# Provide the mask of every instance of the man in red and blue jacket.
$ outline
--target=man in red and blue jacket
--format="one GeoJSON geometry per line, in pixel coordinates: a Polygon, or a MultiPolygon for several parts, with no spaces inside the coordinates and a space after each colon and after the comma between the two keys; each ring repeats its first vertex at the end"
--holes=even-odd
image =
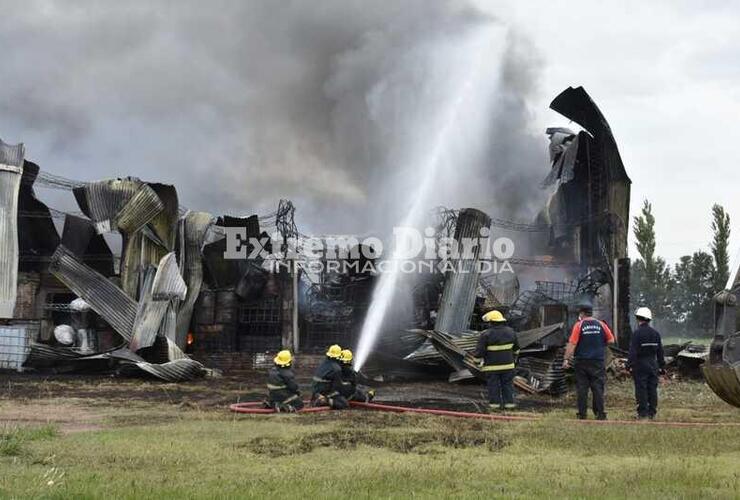
{"type": "Polygon", "coordinates": [[[573,327],[566,349],[564,367],[570,367],[574,359],[578,406],[578,419],[585,419],[587,412],[588,394],[590,389],[592,396],[592,408],[597,420],[606,420],[607,416],[604,407],[604,393],[606,377],[605,362],[606,345],[612,343],[616,340],[606,323],[592,316],[592,305],[583,303],[579,308],[579,319],[573,327]]]}

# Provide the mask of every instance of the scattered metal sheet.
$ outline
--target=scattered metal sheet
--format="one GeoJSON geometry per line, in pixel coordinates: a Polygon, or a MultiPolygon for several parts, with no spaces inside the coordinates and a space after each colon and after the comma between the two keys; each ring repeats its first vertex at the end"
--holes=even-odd
{"type": "Polygon", "coordinates": [[[557,323],[555,324],[529,330],[517,332],[517,339],[520,349],[526,349],[536,343],[546,343],[546,345],[565,346],[566,340],[563,334],[564,323],[557,323]]]}
{"type": "Polygon", "coordinates": [[[117,215],[117,227],[124,233],[132,233],[140,229],[160,213],[164,209],[164,205],[154,190],[147,185],[142,185],[125,205],[117,215]]]}
{"type": "Polygon", "coordinates": [[[143,183],[138,179],[130,177],[123,179],[104,180],[86,184],[72,190],[81,209],[95,224],[96,229],[99,234],[110,232],[116,228],[116,218],[121,210],[136,193],[143,183]]]}
{"type": "MultiPolygon", "coordinates": [[[[175,253],[171,252],[162,258],[156,271],[152,278],[145,280],[145,290],[137,314],[134,326],[130,349],[135,352],[152,345],[157,335],[161,331],[163,322],[169,310],[173,316],[177,302],[185,298],[187,288],[180,274],[176,261],[175,253]]],[[[174,336],[174,319],[168,318],[166,329],[171,330],[170,336],[174,336]]]]}
{"type": "Polygon", "coordinates": [[[213,222],[213,215],[203,212],[188,212],[180,221],[180,247],[179,260],[181,272],[187,286],[187,295],[177,311],[175,342],[181,349],[185,348],[187,336],[195,303],[201,290],[203,279],[203,268],[202,251],[207,231],[213,222]]]}
{"type": "Polygon", "coordinates": [[[122,373],[131,372],[135,373],[136,369],[147,373],[159,379],[169,382],[182,382],[204,377],[207,373],[205,367],[199,362],[189,358],[183,358],[161,364],[154,364],[143,361],[137,362],[125,362],[122,366],[122,373]]]}
{"type": "MultiPolygon", "coordinates": [[[[478,261],[481,248],[477,246],[473,249],[473,255],[468,258],[455,259],[451,262],[454,267],[454,271],[448,271],[445,276],[445,283],[434,328],[438,330],[456,334],[470,328],[470,318],[473,311],[478,285],[479,272],[478,261]]],[[[454,239],[461,244],[459,248],[466,248],[461,242],[465,239],[479,239],[481,229],[490,228],[491,220],[487,214],[475,209],[467,208],[460,211],[456,221],[454,239]]]]}
{"type": "Polygon", "coordinates": [[[17,294],[17,277],[19,261],[18,220],[18,199],[23,169],[25,149],[23,144],[12,146],[5,143],[0,138],[0,318],[12,318],[17,294]]]}
{"type": "Polygon", "coordinates": [[[60,245],[52,257],[50,264],[50,272],[66,285],[69,289],[82,298],[127,341],[131,341],[137,312],[137,303],[119,288],[104,276],[87,266],[63,245],[60,245]]]}

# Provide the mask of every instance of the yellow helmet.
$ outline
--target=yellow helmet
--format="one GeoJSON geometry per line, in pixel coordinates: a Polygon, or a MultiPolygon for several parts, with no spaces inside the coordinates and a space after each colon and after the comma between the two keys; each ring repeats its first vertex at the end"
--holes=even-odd
{"type": "Polygon", "coordinates": [[[326,353],[326,357],[327,356],[330,358],[337,359],[341,359],[342,349],[339,345],[335,344],[329,347],[326,353]]]}
{"type": "Polygon", "coordinates": [[[345,349],[341,351],[341,353],[340,360],[344,363],[351,363],[352,359],[353,359],[353,355],[352,351],[348,349],[345,349]]]}
{"type": "Polygon", "coordinates": [[[275,364],[282,367],[286,367],[290,365],[292,361],[292,353],[288,350],[281,350],[276,356],[273,360],[275,364]]]}
{"type": "Polygon", "coordinates": [[[505,322],[506,320],[501,312],[497,310],[492,310],[481,317],[484,322],[505,322]]]}

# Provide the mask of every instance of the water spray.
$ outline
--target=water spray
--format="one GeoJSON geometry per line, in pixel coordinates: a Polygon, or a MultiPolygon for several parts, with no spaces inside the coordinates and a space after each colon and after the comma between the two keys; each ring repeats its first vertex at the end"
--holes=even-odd
{"type": "MultiPolygon", "coordinates": [[[[431,142],[431,148],[425,151],[425,156],[418,159],[421,182],[413,195],[410,208],[399,226],[405,227],[414,227],[419,225],[428,208],[427,201],[435,184],[442,158],[451,146],[452,131],[461,124],[464,104],[470,100],[476,92],[493,92],[491,88],[484,89],[480,88],[484,76],[485,60],[495,54],[495,43],[499,29],[495,26],[482,27],[475,41],[475,51],[469,51],[465,44],[465,54],[461,54],[461,59],[471,59],[469,71],[451,100],[440,115],[439,124],[431,142]]],[[[375,288],[370,306],[362,328],[355,356],[355,368],[360,370],[368,358],[378,338],[383,321],[394,298],[402,273],[399,266],[391,266],[391,271],[381,274],[379,281],[375,288]]],[[[394,246],[391,255],[391,260],[399,260],[401,249],[394,246]]]]}

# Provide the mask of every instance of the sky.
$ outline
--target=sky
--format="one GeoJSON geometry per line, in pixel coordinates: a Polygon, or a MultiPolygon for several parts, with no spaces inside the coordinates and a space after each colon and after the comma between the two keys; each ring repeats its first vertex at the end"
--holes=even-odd
{"type": "MultiPolygon", "coordinates": [[[[10,143],[25,142],[28,157],[49,172],[86,181],[128,175],[176,184],[182,205],[215,213],[268,213],[282,196],[296,203],[299,227],[306,232],[369,232],[388,227],[404,213],[404,193],[413,188],[427,137],[432,137],[438,113],[454,96],[470,65],[478,64],[492,77],[489,92],[478,92],[468,104],[467,132],[453,137],[445,157],[457,175],[438,181],[441,203],[454,207],[477,206],[492,213],[520,220],[530,218],[544,196],[536,187],[548,172],[545,127],[570,125],[547,105],[564,87],[584,85],[610,123],[632,182],[632,214],[646,198],[652,202],[657,222],[657,252],[671,262],[688,253],[709,247],[711,205],[721,203],[733,217],[732,253],[740,244],[740,182],[737,118],[740,114],[740,6],[734,2],[590,2],[465,0],[447,2],[414,0],[365,2],[349,0],[297,1],[144,2],[0,1],[4,19],[0,32],[3,61],[0,70],[0,138],[10,143]],[[490,58],[471,53],[469,41],[476,32],[490,35],[490,58]]],[[[68,193],[43,192],[53,204],[70,204],[68,193]]]]}
{"type": "Polygon", "coordinates": [[[697,2],[682,1],[620,2],[545,1],[508,2],[481,2],[485,9],[495,12],[531,37],[545,64],[542,74],[540,101],[533,103],[538,127],[558,124],[558,114],[546,108],[551,95],[569,85],[583,85],[604,113],[616,138],[623,161],[633,182],[631,212],[635,215],[645,198],[651,202],[656,219],[657,252],[671,262],[695,250],[709,251],[711,208],[714,203],[722,204],[732,215],[732,256],[740,245],[740,159],[738,118],[740,114],[740,4],[731,1],[697,2]]]}

